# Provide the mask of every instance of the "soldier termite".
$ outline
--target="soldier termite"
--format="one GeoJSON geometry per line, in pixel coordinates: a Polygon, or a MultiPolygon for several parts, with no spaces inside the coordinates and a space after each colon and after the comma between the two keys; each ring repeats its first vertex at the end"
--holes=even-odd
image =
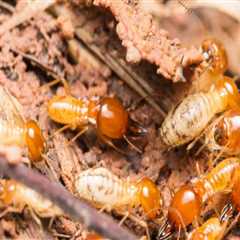
{"type": "Polygon", "coordinates": [[[128,210],[134,207],[141,206],[145,213],[148,218],[153,219],[156,217],[162,205],[162,200],[160,192],[157,187],[149,178],[145,177],[137,181],[123,180],[118,177],[105,168],[98,168],[94,169],[89,169],[80,173],[77,177],[75,181],[75,188],[78,196],[92,203],[95,207],[99,208],[103,208],[109,211],[112,210],[118,210],[123,211],[128,210]]]}
{"type": "Polygon", "coordinates": [[[48,113],[50,118],[56,122],[66,125],[59,131],[69,128],[73,130],[79,129],[79,133],[70,141],[73,141],[87,130],[89,126],[93,126],[97,129],[98,136],[108,144],[117,150],[119,150],[114,144],[111,140],[121,139],[125,139],[133,148],[139,152],[141,152],[138,148],[129,141],[127,134],[132,135],[138,136],[145,133],[147,131],[141,127],[135,122],[129,118],[128,113],[124,108],[120,102],[116,98],[106,97],[101,99],[97,97],[88,98],[84,98],[78,99],[71,96],[55,96],[48,102],[48,113]]]}
{"type": "Polygon", "coordinates": [[[0,202],[2,203],[3,207],[7,207],[5,212],[22,212],[25,206],[26,207],[27,207],[39,216],[43,218],[51,218],[57,216],[63,215],[63,214],[62,210],[55,205],[49,200],[43,197],[38,193],[30,188],[29,188],[24,185],[13,180],[0,180],[0,202]]]}
{"type": "Polygon", "coordinates": [[[210,121],[216,114],[225,111],[227,108],[232,107],[239,109],[240,98],[237,87],[232,79],[222,74],[226,69],[227,62],[224,50],[217,44],[213,41],[203,43],[203,49],[208,57],[212,59],[211,64],[201,78],[209,78],[213,84],[209,91],[196,93],[188,96],[171,111],[169,113],[162,124],[160,131],[160,135],[165,145],[169,147],[175,147],[189,142],[199,136],[210,121]]]}
{"type": "MultiPolygon", "coordinates": [[[[235,172],[240,166],[240,159],[236,158],[227,158],[221,162],[214,168],[208,173],[198,178],[191,181],[191,184],[186,184],[181,187],[174,195],[169,208],[168,215],[168,224],[172,227],[179,229],[184,228],[198,219],[200,215],[201,209],[204,203],[218,193],[230,193],[233,188],[235,172]]],[[[165,232],[160,234],[166,234],[165,232]]],[[[168,226],[168,231],[170,228],[168,226]]]]}
{"type": "Polygon", "coordinates": [[[21,114],[21,106],[17,99],[10,94],[6,89],[0,86],[0,143],[4,145],[16,145],[22,147],[27,146],[29,158],[34,161],[38,161],[41,160],[42,154],[45,149],[45,141],[42,134],[41,130],[36,122],[32,120],[25,121],[21,114]]]}

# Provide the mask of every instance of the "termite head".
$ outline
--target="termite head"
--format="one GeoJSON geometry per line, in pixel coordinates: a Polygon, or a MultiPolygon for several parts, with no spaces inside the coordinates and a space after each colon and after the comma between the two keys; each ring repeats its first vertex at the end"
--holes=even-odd
{"type": "Polygon", "coordinates": [[[0,201],[2,201],[4,205],[8,205],[12,203],[14,200],[15,195],[16,191],[16,182],[13,180],[0,180],[0,201]]]}
{"type": "Polygon", "coordinates": [[[191,186],[184,185],[176,192],[172,200],[169,210],[168,217],[171,223],[172,222],[177,228],[181,227],[185,227],[193,222],[199,215],[200,214],[201,202],[199,197],[191,186]]]}
{"type": "Polygon", "coordinates": [[[226,147],[226,149],[232,153],[239,153],[240,151],[240,147],[239,143],[240,139],[240,111],[231,109],[231,110],[225,112],[220,118],[220,119],[221,120],[217,119],[217,123],[214,127],[213,131],[214,142],[220,147],[226,147]]]}
{"type": "Polygon", "coordinates": [[[117,99],[108,97],[104,97],[101,102],[100,105],[100,109],[98,113],[97,120],[97,129],[100,134],[104,136],[108,137],[112,139],[118,139],[122,138],[125,134],[127,130],[128,124],[128,113],[124,108],[123,106],[117,99]]]}
{"type": "Polygon", "coordinates": [[[31,159],[34,161],[39,161],[41,158],[41,156],[45,149],[45,141],[43,136],[41,130],[36,122],[32,120],[31,120],[26,123],[26,142],[28,147],[29,155],[30,159],[31,159]]]}
{"type": "Polygon", "coordinates": [[[138,200],[142,207],[148,218],[153,219],[157,216],[158,213],[161,208],[162,204],[162,200],[160,192],[155,184],[149,178],[145,177],[146,178],[142,178],[137,184],[138,190],[138,200]]]}
{"type": "Polygon", "coordinates": [[[237,86],[236,85],[232,78],[226,76],[222,76],[221,78],[220,76],[215,85],[219,95],[222,99],[223,103],[224,106],[239,109],[240,111],[240,97],[237,86]]]}
{"type": "Polygon", "coordinates": [[[203,54],[204,57],[206,62],[204,67],[205,67],[209,70],[215,73],[222,74],[226,71],[228,65],[228,61],[226,51],[222,43],[215,39],[211,38],[203,41],[201,46],[203,54]]]}

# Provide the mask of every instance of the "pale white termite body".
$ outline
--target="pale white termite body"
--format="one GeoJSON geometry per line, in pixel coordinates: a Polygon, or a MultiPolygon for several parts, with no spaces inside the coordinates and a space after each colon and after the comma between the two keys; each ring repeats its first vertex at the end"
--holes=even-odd
{"type": "Polygon", "coordinates": [[[78,196],[90,202],[99,208],[105,207],[103,208],[109,211],[113,209],[118,209],[122,210],[125,207],[130,205],[133,206],[138,202],[135,198],[137,190],[138,190],[136,186],[127,180],[124,181],[122,180],[105,168],[97,168],[95,169],[89,169],[79,174],[75,182],[75,188],[77,192],[78,196]]]}
{"type": "Polygon", "coordinates": [[[2,187],[1,198],[4,204],[4,206],[6,205],[10,205],[20,211],[25,207],[29,207],[31,209],[38,215],[45,218],[58,216],[63,215],[63,213],[61,209],[54,204],[49,200],[34,190],[22,184],[12,180],[1,180],[0,182],[2,187]]]}
{"type": "Polygon", "coordinates": [[[160,128],[160,135],[162,140],[166,146],[171,147],[175,147],[186,143],[192,140],[196,137],[200,135],[211,119],[218,113],[223,111],[226,107],[225,99],[221,97],[218,91],[214,90],[207,93],[198,93],[188,96],[173,109],[169,113],[162,124],[160,128]]]}

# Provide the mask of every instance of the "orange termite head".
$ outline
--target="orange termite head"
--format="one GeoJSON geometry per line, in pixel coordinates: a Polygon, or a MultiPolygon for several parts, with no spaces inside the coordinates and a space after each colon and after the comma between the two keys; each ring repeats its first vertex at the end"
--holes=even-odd
{"type": "Polygon", "coordinates": [[[173,198],[170,206],[169,209],[168,217],[171,223],[172,222],[177,228],[181,227],[185,227],[193,222],[199,215],[200,214],[201,202],[199,197],[191,186],[185,185],[184,185],[176,192],[173,198]]]}
{"type": "Polygon", "coordinates": [[[217,73],[222,74],[226,71],[228,65],[228,61],[226,51],[222,43],[216,39],[211,38],[203,41],[201,46],[203,54],[203,57],[204,55],[206,61],[206,65],[205,67],[213,72],[217,73]]]}
{"type": "Polygon", "coordinates": [[[13,180],[0,180],[0,199],[4,204],[5,205],[10,205],[14,200],[14,198],[16,190],[16,182],[13,180]]]}
{"type": "Polygon", "coordinates": [[[239,146],[240,138],[240,111],[231,109],[231,110],[226,111],[220,119],[221,120],[217,120],[217,123],[214,128],[214,134],[213,132],[214,139],[217,144],[222,147],[227,147],[231,152],[232,153],[239,153],[240,151],[240,144],[239,146]]]}
{"type": "Polygon", "coordinates": [[[25,137],[26,135],[26,141],[28,148],[29,156],[33,161],[37,161],[41,160],[41,156],[45,149],[45,141],[43,136],[41,130],[36,122],[32,120],[28,120],[26,124],[26,132],[25,137]]]}
{"type": "Polygon", "coordinates": [[[122,138],[125,134],[127,130],[128,124],[128,113],[124,108],[123,106],[117,99],[108,97],[105,97],[101,100],[100,105],[100,109],[97,116],[97,129],[100,134],[107,137],[114,139],[118,139],[122,138]]]}
{"type": "Polygon", "coordinates": [[[240,110],[240,97],[237,86],[236,85],[232,78],[225,76],[219,76],[219,77],[215,85],[216,90],[217,90],[219,95],[223,100],[223,104],[227,107],[235,108],[236,109],[240,110]]]}
{"type": "Polygon", "coordinates": [[[156,217],[160,210],[162,205],[162,200],[160,192],[157,187],[154,183],[153,181],[146,177],[144,177],[137,183],[138,191],[138,200],[142,207],[148,218],[152,219],[156,218],[156,217]]]}

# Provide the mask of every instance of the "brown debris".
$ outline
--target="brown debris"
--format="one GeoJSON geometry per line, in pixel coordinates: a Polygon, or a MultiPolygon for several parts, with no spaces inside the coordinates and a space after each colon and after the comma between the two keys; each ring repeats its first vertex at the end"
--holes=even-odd
{"type": "Polygon", "coordinates": [[[118,22],[116,30],[123,44],[127,49],[127,53],[126,57],[127,61],[134,63],[138,62],[142,59],[145,59],[158,66],[157,72],[161,74],[166,78],[171,79],[176,82],[179,81],[184,81],[183,77],[181,74],[181,69],[195,63],[199,63],[202,59],[200,50],[193,47],[189,48],[183,47],[178,39],[171,39],[167,31],[162,29],[158,29],[157,25],[154,21],[151,15],[139,10],[138,5],[124,0],[117,0],[113,1],[105,0],[97,0],[93,1],[93,5],[109,8],[118,22]]]}

